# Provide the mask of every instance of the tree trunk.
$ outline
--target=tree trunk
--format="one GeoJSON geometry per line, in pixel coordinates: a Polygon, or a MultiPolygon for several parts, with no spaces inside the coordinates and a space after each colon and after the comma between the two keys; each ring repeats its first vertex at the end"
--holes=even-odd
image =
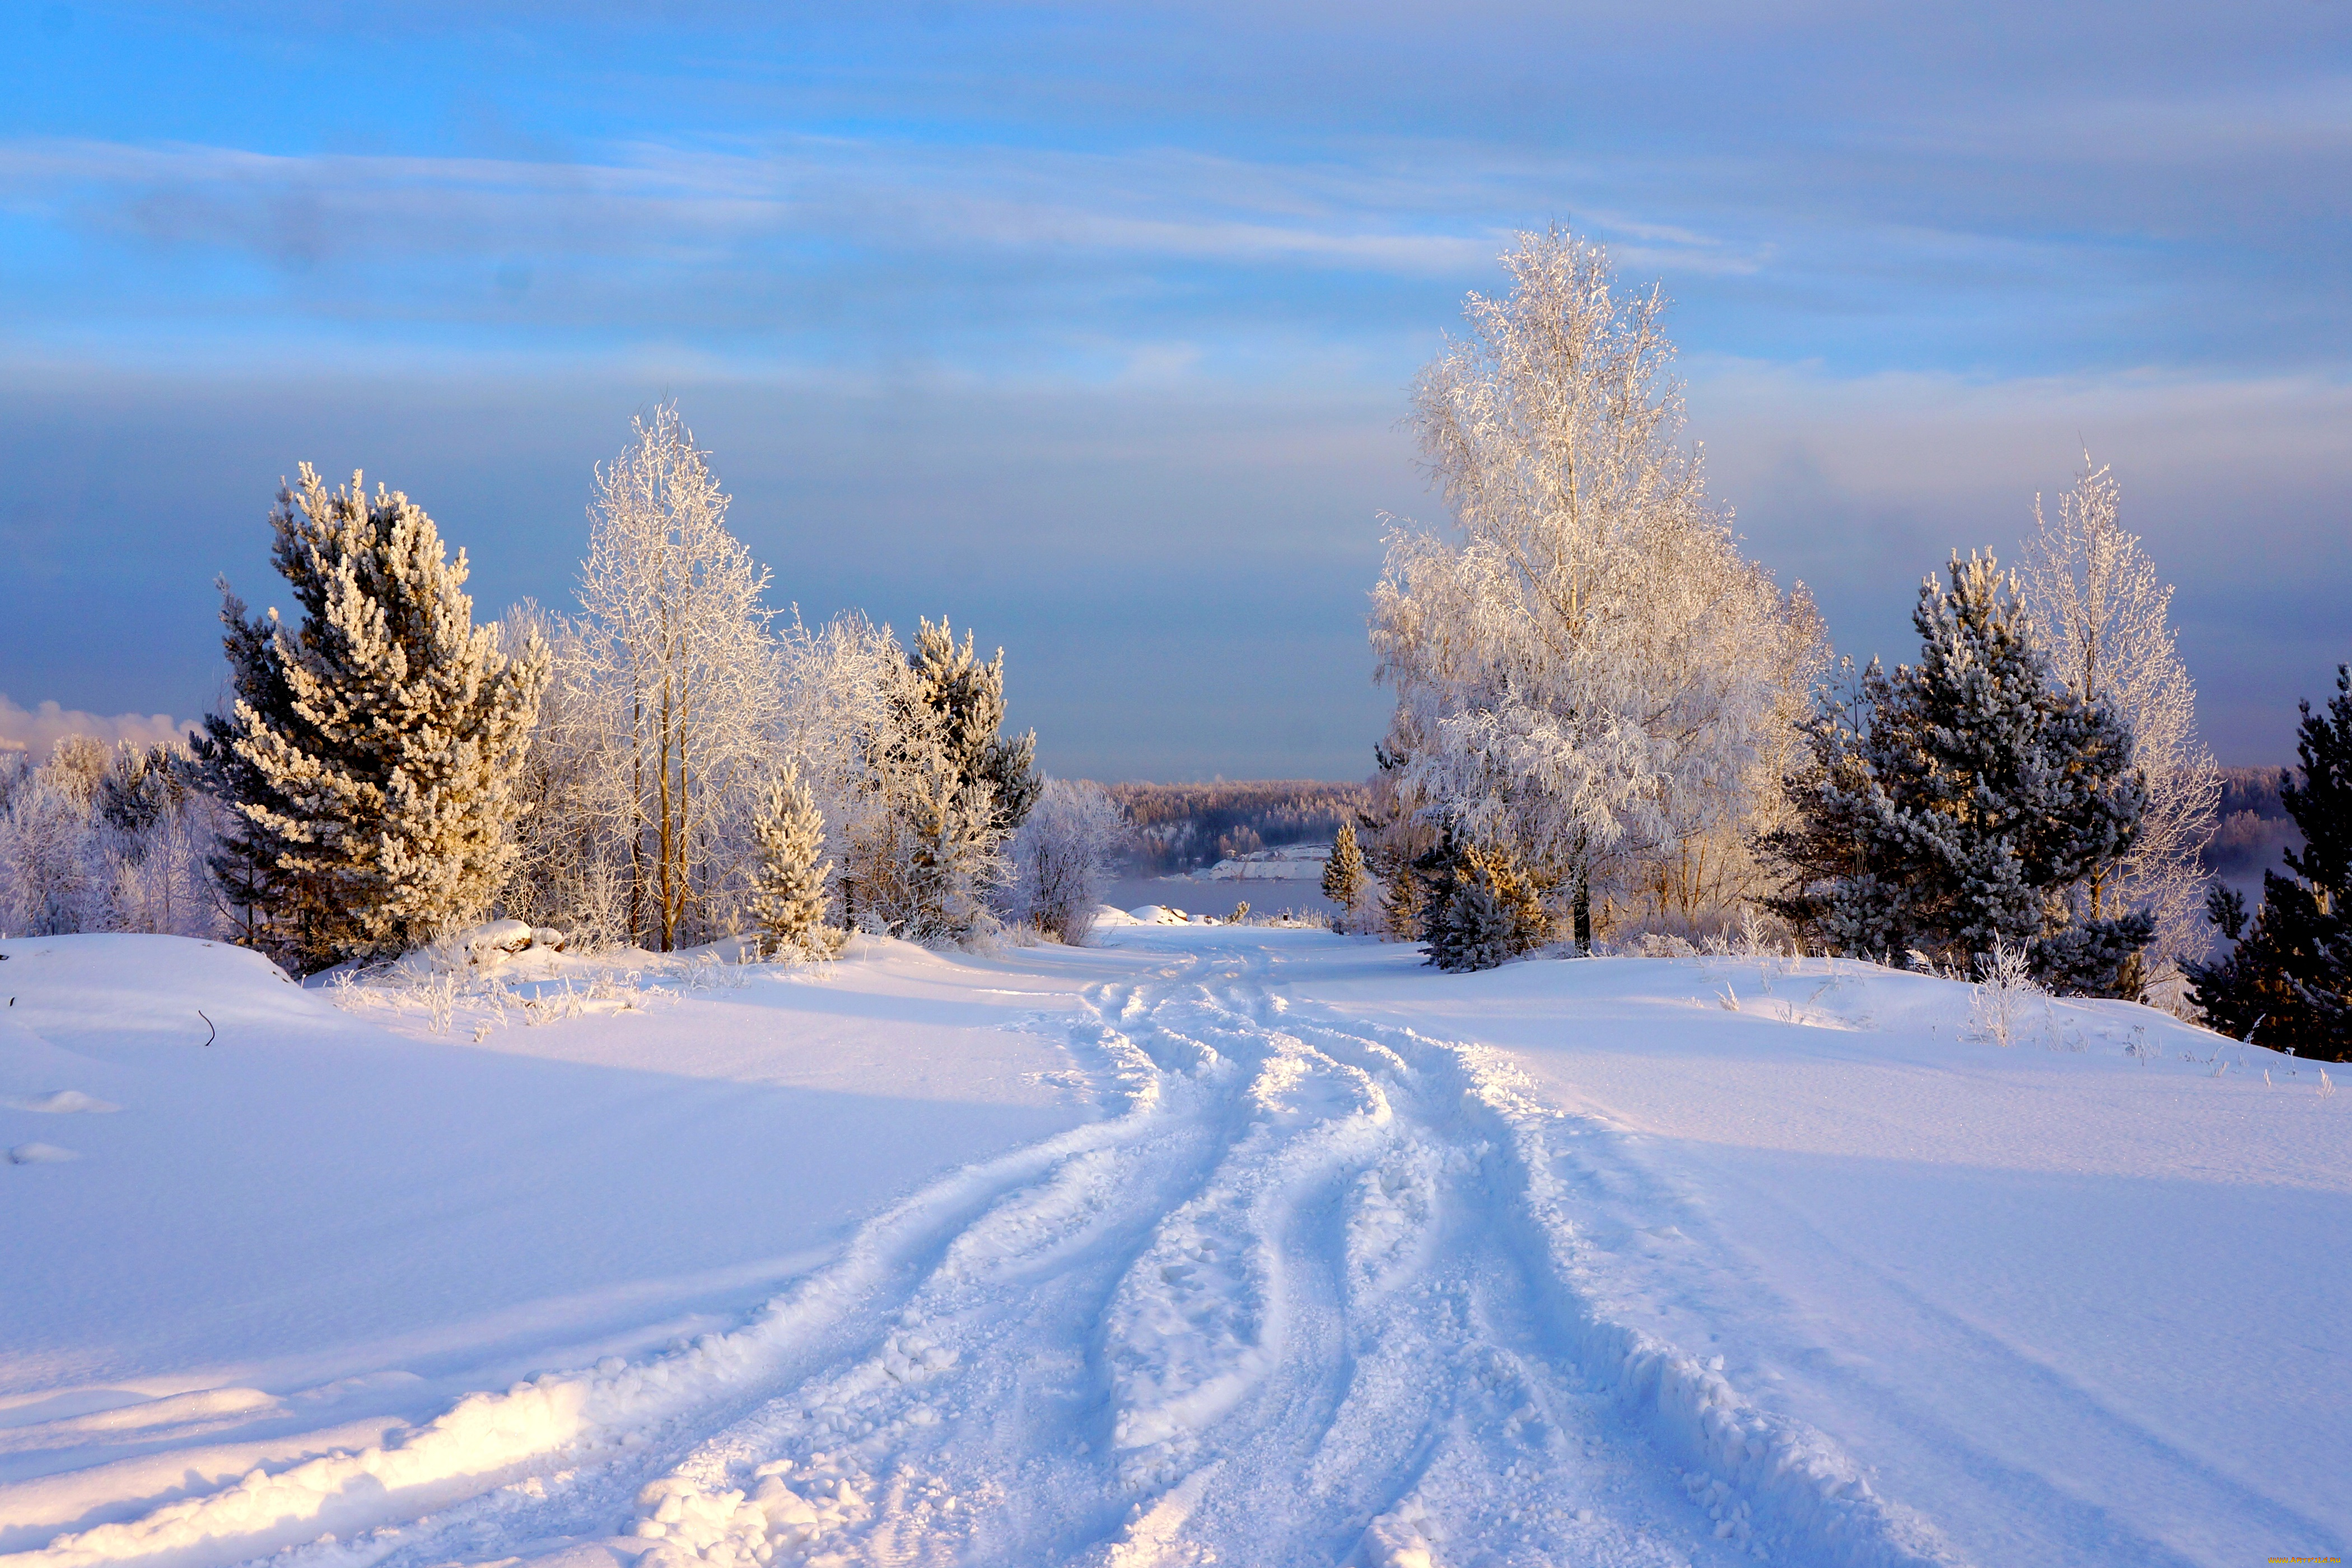
{"type": "Polygon", "coordinates": [[[1577,865],[1572,902],[1573,934],[1579,956],[1591,956],[1592,943],[1590,891],[1589,866],[1580,857],[1577,865]]]}

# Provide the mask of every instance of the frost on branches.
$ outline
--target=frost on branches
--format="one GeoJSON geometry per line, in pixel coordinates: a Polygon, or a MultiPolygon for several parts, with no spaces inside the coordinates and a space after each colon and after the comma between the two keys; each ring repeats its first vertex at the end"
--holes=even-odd
{"type": "Polygon", "coordinates": [[[1352,822],[1341,822],[1336,833],[1333,847],[1321,879],[1322,894],[1341,907],[1342,929],[1351,928],[1356,917],[1356,908],[1365,890],[1366,867],[1352,822]]]}
{"type": "Polygon", "coordinates": [[[304,613],[299,628],[281,625],[274,609],[254,619],[226,588],[223,616],[236,700],[231,716],[210,718],[201,748],[209,786],[241,819],[220,868],[225,881],[244,878],[264,943],[314,969],[345,957],[398,952],[481,915],[509,870],[511,824],[523,803],[512,785],[545,683],[547,653],[535,646],[504,657],[496,627],[473,626],[464,553],[449,562],[433,521],[401,492],[365,493],[361,475],[331,492],[306,463],[298,489],[282,490],[271,520],[277,537],[272,557],[304,613]]]}
{"type": "Polygon", "coordinates": [[[796,766],[787,763],[772,776],[753,822],[759,850],[751,908],[765,950],[771,956],[822,959],[835,956],[845,933],[825,925],[831,861],[824,860],[825,826],[813,795],[796,766]]]}
{"type": "Polygon", "coordinates": [[[1803,820],[1769,839],[1793,883],[1772,907],[1832,950],[1877,959],[1920,951],[1941,968],[1966,973],[1996,951],[2021,951],[2037,978],[2065,991],[2110,995],[2129,984],[2128,963],[2148,939],[2151,921],[2143,910],[2092,915],[2081,889],[2130,852],[2147,798],[2130,758],[2131,736],[2109,709],[2084,700],[2058,681],[2016,596],[2016,584],[1991,558],[1952,559],[1949,586],[1926,579],[1913,619],[1923,641],[1921,662],[1887,673],[1874,662],[1849,700],[1828,702],[1810,728],[1811,761],[1790,783],[1803,820]]]}
{"type": "Polygon", "coordinates": [[[1601,248],[1559,232],[1528,236],[1503,260],[1514,281],[1508,299],[1469,298],[1470,337],[1452,344],[1423,371],[1415,392],[1416,429],[1454,524],[1451,536],[1394,528],[1371,621],[1380,675],[1397,693],[1395,785],[1413,816],[1500,849],[1573,909],[1580,946],[1589,948],[1591,886],[1605,875],[1639,886],[1643,869],[1709,836],[1736,846],[1742,820],[1768,793],[1776,741],[1786,738],[1820,657],[1818,626],[1801,592],[1788,596],[1738,552],[1725,512],[1706,500],[1700,455],[1677,444],[1684,416],[1658,292],[1617,294],[1601,248]]]}
{"type": "Polygon", "coordinates": [[[598,879],[620,906],[606,915],[628,939],[662,952],[723,934],[740,925],[750,891],[753,809],[772,773],[781,693],[776,649],[761,601],[769,577],[725,525],[728,500],[673,405],[635,424],[633,442],[597,475],[588,558],[580,583],[581,617],[568,644],[555,708],[564,730],[551,738],[576,794],[570,806],[598,840],[598,879]]]}
{"type": "Polygon", "coordinates": [[[1007,876],[1003,847],[1029,815],[1041,787],[1034,765],[1034,735],[1001,736],[1004,709],[1003,653],[985,664],[977,659],[970,632],[959,647],[946,620],[919,622],[916,646],[897,667],[885,668],[882,703],[860,746],[865,773],[842,882],[844,903],[856,925],[917,941],[959,942],[991,927],[990,894],[1007,876]]]}
{"type": "Polygon", "coordinates": [[[1045,780],[1034,806],[1009,845],[1010,879],[1001,903],[1010,919],[1026,922],[1066,944],[1085,943],[1111,877],[1113,858],[1127,833],[1127,817],[1101,787],[1087,781],[1045,780]]]}
{"type": "Polygon", "coordinates": [[[2139,988],[2148,1000],[2186,1010],[2180,966],[2203,953],[2208,938],[2203,902],[2207,877],[2200,857],[2214,830],[2221,793],[2221,771],[2197,733],[2194,685],[2179,656],[2168,616],[2173,589],[2161,582],[2137,538],[2118,525],[2119,487],[2106,468],[2092,468],[2086,454],[2084,475],[2051,519],[2036,502],[2037,534],[2028,546],[2022,577],[2025,599],[2061,680],[2076,697],[2111,710],[2131,733],[2131,763],[2145,782],[2148,803],[2132,846],[2111,869],[2095,870],[2076,891],[2093,920],[2125,910],[2145,910],[2154,924],[2139,988]]]}
{"type": "Polygon", "coordinates": [[[78,733],[58,739],[46,765],[33,768],[22,753],[0,753],[0,932],[41,935],[75,931],[134,931],[214,938],[225,932],[223,897],[206,865],[215,841],[219,808],[194,785],[190,756],[184,748],[119,743],[111,749],[78,733]]]}

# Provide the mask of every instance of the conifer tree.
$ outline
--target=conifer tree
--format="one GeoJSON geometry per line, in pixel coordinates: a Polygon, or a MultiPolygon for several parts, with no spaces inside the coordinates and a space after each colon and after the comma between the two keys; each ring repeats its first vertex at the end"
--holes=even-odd
{"type": "Polygon", "coordinates": [[[971,633],[958,646],[946,619],[919,622],[916,647],[889,676],[882,711],[865,737],[865,812],[852,828],[843,893],[861,921],[911,940],[961,942],[989,921],[988,892],[1005,877],[1003,847],[1031,814],[1043,784],[1034,763],[1034,732],[1008,737],[1000,733],[1004,711],[1003,652],[989,663],[977,660],[971,633]]]}
{"type": "Polygon", "coordinates": [[[758,848],[751,908],[770,955],[830,958],[837,952],[845,932],[825,927],[826,883],[833,863],[822,858],[826,837],[824,820],[796,766],[788,763],[776,772],[763,794],[753,824],[758,848]]]}
{"type": "Polygon", "coordinates": [[[210,720],[201,750],[209,784],[243,821],[222,869],[267,920],[268,942],[306,967],[404,950],[483,912],[508,867],[518,801],[511,785],[548,673],[543,647],[501,655],[495,628],[473,626],[464,552],[448,562],[434,522],[401,492],[365,493],[361,476],[331,493],[306,463],[299,489],[282,489],[273,515],[274,561],[304,613],[299,628],[283,626],[274,611],[252,620],[225,588],[224,621],[236,700],[232,714],[210,720]]]}
{"type": "Polygon", "coordinates": [[[2263,899],[2249,931],[2243,900],[2234,890],[2216,886],[2208,899],[2210,916],[2235,948],[2217,963],[2189,966],[2198,1001],[2210,1024],[2235,1037],[2326,1060],[2352,1060],[2352,667],[2339,666],[2336,695],[2319,715],[2304,702],[2298,745],[2303,781],[2283,773],[2281,795],[2305,842],[2284,857],[2291,878],[2265,870],[2263,899]]]}
{"type": "Polygon", "coordinates": [[[1501,849],[1471,844],[1449,830],[1422,859],[1429,889],[1422,910],[1428,963],[1450,973],[1490,969],[1548,941],[1551,923],[1530,881],[1501,849]]]}
{"type": "Polygon", "coordinates": [[[1365,867],[1352,822],[1342,822],[1338,829],[1333,847],[1323,874],[1320,886],[1325,896],[1339,905],[1351,921],[1364,889],[1365,867]]]}
{"type": "Polygon", "coordinates": [[[1769,906],[1836,950],[1876,958],[1922,951],[1939,965],[1966,971],[2000,942],[2026,951],[2039,977],[2066,990],[2111,994],[2126,983],[2126,961],[2147,942],[2152,922],[2143,910],[2095,917],[2071,895],[2094,871],[2111,867],[2130,848],[2147,795],[2130,763],[2131,736],[2111,712],[2061,686],[2016,602],[2016,586],[1991,558],[1954,559],[1948,590],[1931,575],[1923,584],[1913,621],[1923,640],[1922,662],[1887,673],[1873,662],[1848,702],[1827,702],[1812,722],[1810,766],[1790,782],[1805,821],[1766,842],[1793,873],[1793,887],[1769,906]]]}

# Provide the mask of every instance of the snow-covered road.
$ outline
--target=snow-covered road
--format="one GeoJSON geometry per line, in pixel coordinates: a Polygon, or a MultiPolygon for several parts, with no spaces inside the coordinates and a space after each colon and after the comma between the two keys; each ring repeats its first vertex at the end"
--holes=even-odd
{"type": "MultiPolygon", "coordinates": [[[[1953,1479],[2004,1420],[2122,1407],[2039,1387],[1959,1387],[1952,1381],[2026,1375],[1984,1332],[1947,1334],[1970,1354],[1906,1375],[1815,1342],[1836,1326],[1757,1252],[1780,1244],[1802,1274],[1844,1256],[1819,1229],[1776,1241],[1765,1206],[1724,1207],[1738,1173],[1718,1128],[1706,1159],[1663,1160],[1608,1110],[1578,1106],[1630,1040],[1733,1040],[1770,1082],[1805,1081],[1790,1039],[1868,1040],[1907,1007],[1950,1007],[1946,983],[1853,970],[1804,979],[1782,1019],[1649,994],[1696,967],[1529,966],[1465,984],[1410,970],[1406,954],[1301,932],[1188,927],[1117,931],[1109,952],[1009,955],[1001,979],[919,959],[951,984],[1036,1009],[1002,1018],[1065,1049],[1097,1114],[950,1171],[894,1204],[737,1326],[460,1399],[435,1419],[299,1457],[56,1536],[5,1568],[209,1568],[272,1552],[288,1568],[546,1562],[568,1568],[865,1564],[1553,1564],[1906,1563],[1968,1561],[1912,1503],[1951,1504],[1983,1540],[1979,1497],[2018,1496],[2011,1561],[2064,1563],[2085,1538],[2078,1484],[2021,1433],[2008,1465],[1953,1479]],[[1541,1051],[1506,1055],[1471,1036],[1509,1037],[1515,1015],[1581,1068],[1550,1088],[1541,1051]],[[1811,1360],[1832,1389],[1738,1384],[1811,1360]],[[1565,1007],[1553,993],[1570,968],[1592,998],[1565,1007]],[[1840,1447],[1860,1436],[1889,1469],[1880,1477],[1840,1447]],[[1648,1021],[1605,990],[1631,984],[1648,1021]],[[1449,1005],[1481,1029],[1445,1028],[1449,1005]]],[[[2110,1479],[2123,1506],[2098,1524],[2113,1562],[2226,1562],[2195,1543],[2251,1526],[2291,1547],[2330,1546],[2334,1500],[2299,1512],[2161,1443],[2110,1479]]],[[[2345,1125],[2328,1100],[2237,1095],[2205,1066],[2161,1080],[2136,1064],[2127,1085],[2184,1087],[2195,1126],[2246,1124],[2280,1151],[2306,1143],[2317,1188],[2345,1125]]],[[[1907,1335],[1950,1303],[1922,1278],[1903,1315],[1853,1299],[1907,1335]]],[[[2062,1098],[2015,1075],[2091,1058],[2001,1055],[2004,1091],[2062,1098]]],[[[1804,1137],[1809,1089],[1765,1116],[1772,1138],[1804,1137]]],[[[1893,1279],[1856,1255],[1837,1296],[1893,1279]]],[[[1620,1112],[1660,1081],[1647,1070],[1619,1086],[1620,1112]]],[[[1883,1111],[1901,1098],[1850,1066],[1883,1111]]]]}

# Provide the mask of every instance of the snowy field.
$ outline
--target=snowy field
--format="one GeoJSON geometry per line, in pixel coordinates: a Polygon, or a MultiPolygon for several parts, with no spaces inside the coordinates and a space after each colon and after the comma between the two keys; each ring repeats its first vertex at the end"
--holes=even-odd
{"type": "Polygon", "coordinates": [[[272,1554],[288,1568],[542,1563],[577,1568],[820,1563],[1224,1564],[2236,1563],[2346,1555],[2352,1538],[2352,1106],[2313,1068],[2122,1004],[2033,1005],[2007,1049],[1973,1033],[1966,986],[1817,959],[1610,959],[1441,976],[1408,950],[1306,930],[1118,925],[1090,947],[950,957],[868,938],[821,970],[532,954],[455,994],[299,989],[250,953],[163,937],[58,937],[0,945],[0,1563],[205,1568],[272,1554]]]}

